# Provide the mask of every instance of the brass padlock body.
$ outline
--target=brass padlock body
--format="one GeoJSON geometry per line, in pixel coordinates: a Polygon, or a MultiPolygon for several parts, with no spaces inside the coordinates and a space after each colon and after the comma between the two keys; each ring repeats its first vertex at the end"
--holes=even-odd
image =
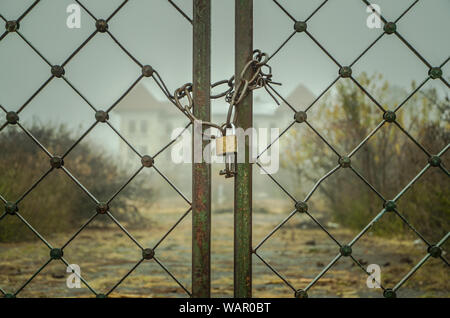
{"type": "Polygon", "coordinates": [[[236,135],[227,135],[229,136],[225,136],[219,137],[215,139],[216,143],[216,155],[218,156],[222,156],[228,154],[232,154],[237,152],[237,139],[236,135]]]}

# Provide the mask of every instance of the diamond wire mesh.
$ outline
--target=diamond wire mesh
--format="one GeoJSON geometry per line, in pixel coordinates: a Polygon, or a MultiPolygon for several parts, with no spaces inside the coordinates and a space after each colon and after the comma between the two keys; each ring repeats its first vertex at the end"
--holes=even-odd
{"type": "MultiPolygon", "coordinates": [[[[170,146],[175,140],[166,145],[152,157],[140,154],[117,130],[108,120],[107,115],[133,88],[149,72],[163,93],[172,101],[170,93],[158,72],[143,65],[106,29],[105,31],[132,60],[143,69],[143,73],[116,102],[105,111],[98,111],[64,76],[64,67],[104,26],[103,22],[97,23],[98,30],[91,34],[66,60],[60,67],[55,67],[15,28],[15,24],[7,21],[1,14],[0,18],[12,28],[1,35],[0,40],[4,38],[11,32],[15,32],[52,68],[52,75],[15,113],[9,112],[2,106],[0,107],[7,115],[7,122],[0,128],[0,132],[9,124],[17,124],[47,155],[52,161],[52,167],[45,173],[15,202],[8,201],[0,195],[0,199],[5,205],[5,212],[0,216],[0,220],[8,214],[14,214],[51,250],[51,258],[41,267],[14,293],[10,294],[0,288],[0,292],[5,296],[16,296],[27,285],[54,259],[60,259],[66,266],[70,265],[62,255],[63,250],[100,212],[95,213],[61,248],[53,248],[20,214],[17,209],[19,203],[54,169],[62,169],[98,206],[97,210],[102,211],[106,208],[106,213],[111,219],[143,252],[146,258],[149,254],[189,295],[189,292],[176,278],[152,253],[159,245],[192,210],[188,209],[151,250],[143,248],[139,243],[114,217],[108,209],[108,205],[139,173],[145,167],[153,167],[186,202],[191,203],[180,190],[175,187],[166,176],[157,169],[153,162],[156,157],[170,146]],[[96,113],[96,122],[60,157],[53,156],[31,133],[18,122],[18,115],[42,90],[55,77],[61,77],[96,113]],[[106,123],[142,160],[143,166],[137,170],[117,192],[106,202],[99,202],[70,172],[63,164],[63,160],[89,133],[99,122],[106,123]]],[[[350,165],[350,158],[389,120],[389,116],[383,115],[384,119],[380,123],[358,146],[346,156],[341,156],[331,145],[307,120],[303,122],[341,159],[339,164],[325,175],[317,182],[303,201],[298,201],[274,178],[269,173],[268,176],[296,203],[296,209],[266,236],[254,249],[255,255],[292,289],[298,297],[305,296],[308,290],[344,255],[348,253],[348,248],[357,242],[375,222],[379,220],[388,209],[392,209],[405,223],[409,227],[428,245],[428,252],[418,264],[412,268],[410,272],[405,275],[393,289],[387,289],[382,287],[386,295],[393,295],[427,260],[431,256],[435,254],[448,238],[449,234],[445,235],[437,244],[433,245],[426,240],[396,209],[395,202],[432,166],[437,166],[449,175],[445,167],[440,163],[438,158],[448,150],[448,145],[434,157],[396,121],[391,121],[430,158],[429,162],[394,199],[388,201],[356,170],[350,165]],[[305,289],[297,290],[279,273],[257,253],[259,248],[294,215],[302,209],[340,248],[339,253],[305,289]],[[324,180],[333,174],[339,169],[348,167],[378,196],[387,204],[375,218],[350,242],[346,246],[339,243],[303,206],[324,180]]],[[[304,110],[305,114],[341,77],[349,77],[377,106],[385,114],[389,114],[374,97],[365,90],[353,76],[345,74],[349,69],[343,66],[305,29],[304,31],[329,57],[333,62],[341,68],[341,74],[304,110]]],[[[438,68],[433,68],[396,30],[394,34],[430,69],[430,74],[393,112],[397,111],[434,76],[433,72],[438,68]]],[[[96,293],[82,277],[79,277],[93,293],[99,297],[107,296],[115,289],[144,261],[144,257],[105,294],[96,293]]],[[[386,30],[347,67],[351,67],[386,34],[390,34],[386,30]]],[[[273,58],[298,31],[294,31],[269,58],[273,58]]],[[[277,0],[273,2],[294,22],[298,22],[277,0]]],[[[16,21],[20,22],[41,0],[33,3],[16,21]]],[[[297,114],[296,109],[283,98],[273,87],[269,86],[272,91],[279,97],[297,114]]],[[[106,20],[106,25],[110,20],[129,0],[125,0],[106,20]]],[[[304,22],[307,23],[329,0],[325,0],[304,22]]],[[[401,14],[394,23],[398,22],[404,15],[416,5],[417,0],[401,14]]],[[[182,10],[169,0],[169,1],[191,24],[193,22],[182,10]]],[[[350,254],[351,259],[367,274],[362,265],[350,254]]],[[[100,21],[80,3],[76,0],[95,21],[100,21]]],[[[281,138],[297,121],[293,121],[281,134],[281,138]]],[[[448,82],[441,76],[437,77],[448,87],[448,82]]],[[[440,258],[448,265],[448,261],[438,252],[440,258]]],[[[450,60],[448,59],[439,66],[441,68],[450,60]]],[[[381,16],[382,21],[389,26],[387,21],[381,16]]],[[[272,146],[270,144],[258,157],[272,146]]],[[[371,4],[366,1],[362,0],[367,5],[371,4]]],[[[259,168],[264,169],[258,162],[259,168]]]]}
{"type": "MultiPolygon", "coordinates": [[[[151,77],[170,102],[174,103],[173,98],[159,73],[150,66],[143,64],[120,43],[108,29],[108,25],[116,14],[130,1],[124,0],[109,16],[106,20],[99,19],[93,15],[89,9],[78,0],[74,1],[95,21],[96,29],[61,65],[52,65],[20,31],[20,23],[42,0],[36,0],[15,21],[7,21],[0,13],[0,17],[6,24],[6,30],[0,37],[1,42],[9,33],[16,33],[51,69],[51,75],[16,112],[9,112],[0,104],[0,109],[5,113],[7,121],[0,128],[0,133],[7,125],[16,125],[49,157],[50,167],[38,180],[15,201],[9,201],[0,194],[0,199],[4,204],[5,208],[0,217],[0,221],[8,215],[19,218],[25,225],[31,231],[49,248],[50,258],[22,285],[15,291],[9,292],[0,287],[0,293],[5,297],[16,297],[50,262],[60,260],[66,267],[71,265],[64,256],[64,249],[100,214],[106,214],[117,226],[142,252],[142,258],[105,293],[98,292],[80,275],[73,271],[93,294],[99,298],[108,297],[142,262],[152,260],[159,266],[190,296],[190,292],[161,261],[156,255],[157,248],[186,216],[190,214],[192,207],[191,202],[155,164],[155,160],[163,152],[176,142],[181,135],[189,128],[191,124],[187,125],[181,133],[152,156],[140,153],[109,121],[109,112],[145,77],[151,77]],[[151,248],[145,248],[138,241],[114,216],[109,205],[143,169],[154,169],[177,193],[190,206],[184,213],[151,248]],[[55,169],[61,169],[96,205],[96,209],[88,220],[59,248],[52,246],[20,213],[20,202],[26,197],[55,169]],[[106,202],[100,202],[64,165],[64,158],[99,124],[107,124],[121,140],[123,140],[132,151],[141,158],[142,165],[132,175],[106,202]],[[80,97],[90,106],[94,113],[96,120],[69,148],[63,155],[57,156],[49,152],[35,136],[20,123],[19,115],[42,90],[55,78],[60,78],[80,97]],[[142,69],[142,73],[122,95],[106,110],[98,110],[65,76],[64,67],[99,33],[106,33],[128,57],[142,69]]],[[[192,25],[192,20],[172,1],[167,1],[192,25]]]]}
{"type": "MultiPolygon", "coordinates": [[[[342,257],[350,257],[355,264],[367,275],[371,275],[356,258],[352,257],[352,246],[387,212],[392,212],[396,215],[427,245],[426,255],[392,288],[386,288],[379,282],[384,296],[388,298],[395,297],[398,289],[431,257],[439,258],[449,267],[449,262],[443,255],[441,246],[445,243],[450,236],[450,231],[435,244],[430,243],[398,210],[396,203],[430,167],[438,167],[449,177],[449,173],[442,163],[440,157],[446,153],[450,145],[446,145],[438,154],[431,154],[396,121],[395,113],[404,105],[430,80],[441,80],[449,89],[449,85],[442,75],[442,69],[450,59],[450,57],[437,67],[430,64],[396,29],[396,23],[417,5],[419,0],[414,1],[395,21],[389,22],[381,15],[375,12],[384,24],[384,32],[379,36],[348,66],[341,65],[335,57],[314,37],[313,32],[308,30],[307,24],[322,7],[326,5],[329,0],[325,0],[309,15],[305,21],[299,21],[277,0],[272,1],[294,24],[294,30],[268,59],[272,59],[297,33],[305,33],[339,68],[339,74],[304,111],[298,111],[272,86],[268,84],[269,88],[294,112],[294,121],[285,129],[281,132],[280,136],[267,147],[258,155],[257,160],[264,153],[288,131],[296,124],[306,124],[326,145],[333,152],[340,158],[336,166],[318,180],[303,201],[298,201],[283,185],[264,169],[263,165],[257,161],[256,165],[287,195],[293,200],[295,207],[293,211],[271,231],[254,247],[253,252],[260,261],[264,264],[293,291],[295,297],[300,298],[308,297],[308,292],[333,266],[342,257]],[[296,288],[289,282],[287,278],[258,253],[259,249],[285,224],[297,213],[304,213],[337,245],[338,253],[330,263],[322,268],[321,272],[305,287],[301,289],[296,288]],[[340,169],[347,169],[351,170],[364,184],[384,202],[383,208],[348,244],[341,244],[308,210],[307,202],[323,181],[340,169]],[[386,110],[352,75],[352,66],[356,63],[383,37],[394,35],[411,50],[418,59],[428,67],[429,71],[428,76],[392,111],[386,110]],[[383,115],[379,124],[347,155],[340,154],[307,119],[307,111],[317,103],[319,99],[327,93],[340,78],[349,78],[379,109],[383,115]],[[365,178],[351,165],[351,157],[386,124],[393,124],[424,153],[429,159],[425,166],[392,200],[388,200],[365,178]]],[[[362,4],[368,6],[372,4],[366,0],[361,0],[362,4]]]]}

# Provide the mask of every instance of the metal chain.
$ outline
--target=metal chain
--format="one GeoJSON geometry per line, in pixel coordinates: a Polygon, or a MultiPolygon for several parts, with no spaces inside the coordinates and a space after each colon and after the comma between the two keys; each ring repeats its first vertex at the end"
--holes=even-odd
{"type": "MultiPolygon", "coordinates": [[[[225,129],[236,125],[237,117],[236,107],[250,91],[261,88],[265,89],[278,105],[280,104],[273,94],[267,88],[268,84],[280,85],[282,83],[272,82],[272,69],[267,63],[269,59],[268,55],[257,49],[254,50],[252,59],[247,63],[241,72],[239,84],[236,86],[234,82],[235,78],[233,75],[229,80],[222,80],[212,84],[211,89],[227,83],[228,87],[225,91],[215,95],[210,95],[210,99],[217,99],[225,97],[225,101],[229,104],[226,123],[220,125],[210,122],[202,122],[203,125],[216,128],[225,136],[225,129]]],[[[199,120],[193,115],[192,83],[188,83],[175,90],[174,96],[170,96],[174,101],[176,106],[193,122],[199,120]],[[186,97],[189,105],[182,106],[181,99],[186,97]]]]}
{"type": "Polygon", "coordinates": [[[237,116],[236,107],[248,93],[250,91],[264,87],[269,94],[275,101],[279,105],[277,100],[270,92],[267,88],[266,85],[270,83],[278,85],[282,85],[279,83],[272,82],[272,69],[267,63],[269,59],[268,55],[258,50],[254,50],[253,55],[253,59],[246,64],[240,75],[240,81],[235,90],[228,93],[225,100],[230,104],[228,111],[225,127],[230,127],[231,124],[236,124],[237,116]],[[253,75],[250,79],[246,79],[246,75],[251,73],[253,70],[253,75]],[[263,72],[263,67],[266,67],[267,72],[263,72]],[[231,120],[232,116],[234,120],[231,120]]]}

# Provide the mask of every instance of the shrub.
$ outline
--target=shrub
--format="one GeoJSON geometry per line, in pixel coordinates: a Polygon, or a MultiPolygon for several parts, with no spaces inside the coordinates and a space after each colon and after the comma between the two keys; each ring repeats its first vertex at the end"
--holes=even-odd
{"type": "MultiPolygon", "coordinates": [[[[65,231],[70,227],[73,232],[74,225],[81,226],[95,211],[95,203],[84,193],[80,190],[74,190],[77,186],[59,169],[54,169],[42,182],[19,203],[20,214],[25,214],[25,218],[33,227],[46,234],[52,234],[65,231]]],[[[0,133],[0,195],[10,201],[15,201],[17,195],[25,192],[33,183],[35,178],[30,177],[38,172],[45,172],[50,168],[49,157],[31,141],[29,137],[19,129],[9,129],[0,133]]],[[[95,193],[96,197],[105,199],[120,188],[127,177],[104,153],[85,143],[79,143],[70,154],[70,171],[91,193],[95,193]]],[[[131,182],[114,201],[114,216],[121,221],[133,224],[139,223],[143,218],[132,204],[133,198],[137,198],[144,191],[147,198],[153,195],[152,189],[146,189],[138,182],[131,182]]],[[[74,144],[75,140],[64,126],[56,127],[35,126],[28,130],[53,154],[61,154],[74,144]]],[[[17,217],[7,215],[0,222],[0,242],[6,242],[26,240],[34,235],[17,217]]]]}
{"type": "MultiPolygon", "coordinates": [[[[427,157],[423,151],[393,124],[385,124],[352,158],[352,165],[388,200],[393,199],[427,163],[427,157]]],[[[336,91],[325,96],[321,105],[317,105],[319,112],[310,123],[327,138],[328,142],[336,147],[345,155],[344,151],[350,151],[364,139],[382,119],[382,114],[361,90],[350,81],[341,80],[336,85],[336,91]]],[[[450,189],[448,185],[448,173],[439,168],[431,168],[398,200],[398,211],[420,232],[430,239],[436,242],[446,234],[450,226],[450,189]]],[[[321,184],[311,201],[316,202],[321,201],[316,206],[343,226],[360,230],[382,210],[382,203],[362,181],[354,181],[355,176],[348,168],[345,172],[340,170],[321,184]]],[[[432,154],[436,154],[450,142],[449,121],[450,105],[449,100],[441,95],[434,89],[421,89],[397,114],[397,121],[432,154]]],[[[283,149],[288,149],[282,159],[282,165],[297,175],[299,184],[306,188],[336,166],[337,161],[330,160],[334,155],[322,141],[311,142],[311,135],[304,137],[293,132],[281,141],[283,149]]],[[[392,110],[398,103],[387,97],[394,89],[378,75],[369,78],[364,74],[357,79],[376,96],[387,102],[383,107],[392,110]]],[[[413,233],[399,217],[393,214],[387,214],[372,228],[377,233],[383,235],[408,235],[413,233]]]]}

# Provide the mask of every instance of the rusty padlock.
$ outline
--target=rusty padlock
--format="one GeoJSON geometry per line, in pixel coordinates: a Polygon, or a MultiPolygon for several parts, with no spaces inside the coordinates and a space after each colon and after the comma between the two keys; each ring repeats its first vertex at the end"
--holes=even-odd
{"type": "Polygon", "coordinates": [[[216,156],[225,156],[225,169],[220,171],[220,175],[225,175],[226,179],[232,177],[236,174],[236,166],[235,166],[237,154],[237,139],[235,131],[235,127],[234,124],[230,124],[231,128],[231,134],[228,135],[229,128],[223,125],[223,135],[215,139],[216,141],[216,156]]]}

